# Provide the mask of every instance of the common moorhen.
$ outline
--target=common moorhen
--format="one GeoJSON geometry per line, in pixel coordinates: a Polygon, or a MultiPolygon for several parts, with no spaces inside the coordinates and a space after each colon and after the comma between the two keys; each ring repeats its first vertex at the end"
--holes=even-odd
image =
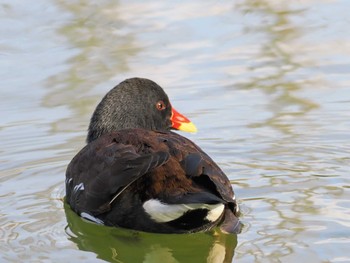
{"type": "Polygon", "coordinates": [[[215,162],[193,142],[178,134],[170,131],[172,129],[194,132],[196,128],[189,120],[174,109],[163,89],[150,79],[132,78],[122,82],[106,94],[93,113],[88,130],[87,145],[71,160],[66,172],[66,201],[77,214],[84,218],[104,225],[121,227],[143,231],[165,233],[188,233],[208,230],[219,225],[222,231],[228,233],[238,233],[242,227],[238,218],[239,209],[229,180],[215,162]]]}

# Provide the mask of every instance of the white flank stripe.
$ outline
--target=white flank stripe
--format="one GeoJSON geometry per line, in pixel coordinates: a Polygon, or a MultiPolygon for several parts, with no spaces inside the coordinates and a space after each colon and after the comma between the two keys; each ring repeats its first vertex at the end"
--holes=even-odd
{"type": "Polygon", "coordinates": [[[74,193],[78,191],[79,189],[80,191],[84,190],[84,185],[85,184],[81,183],[77,185],[73,188],[73,191],[74,193]]]}
{"type": "Polygon", "coordinates": [[[83,218],[96,223],[98,224],[102,224],[103,226],[104,222],[103,221],[87,213],[83,212],[79,215],[83,218]]]}
{"type": "Polygon", "coordinates": [[[72,178],[68,178],[65,180],[66,184],[68,184],[74,179],[72,178]]]}
{"type": "Polygon", "coordinates": [[[206,219],[212,222],[216,221],[222,214],[224,210],[224,205],[222,204],[217,204],[215,208],[214,208],[209,211],[207,216],[206,219]]]}
{"type": "Polygon", "coordinates": [[[216,220],[219,218],[225,206],[221,203],[212,205],[206,204],[169,204],[163,203],[156,199],[150,199],[143,204],[143,207],[146,213],[149,214],[151,218],[157,222],[162,223],[171,221],[176,219],[180,217],[188,211],[198,209],[205,209],[209,210],[208,214],[206,218],[211,221],[216,220]]]}

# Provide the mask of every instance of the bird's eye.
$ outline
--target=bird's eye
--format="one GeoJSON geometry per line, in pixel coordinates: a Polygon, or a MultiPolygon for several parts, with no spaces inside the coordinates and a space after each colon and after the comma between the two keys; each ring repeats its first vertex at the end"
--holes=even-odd
{"type": "Polygon", "coordinates": [[[162,101],[158,101],[156,104],[156,106],[157,110],[161,111],[165,109],[166,107],[164,102],[162,101]]]}

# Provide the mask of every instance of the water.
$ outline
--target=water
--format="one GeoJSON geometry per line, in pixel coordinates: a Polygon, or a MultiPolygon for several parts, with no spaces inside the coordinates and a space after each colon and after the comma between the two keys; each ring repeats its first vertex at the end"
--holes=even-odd
{"type": "Polygon", "coordinates": [[[273,262],[350,262],[350,180],[348,176],[350,152],[350,95],[349,80],[350,68],[349,1],[275,1],[271,0],[146,2],[131,1],[38,1],[32,6],[28,1],[2,0],[0,4],[0,73],[1,77],[0,162],[0,262],[97,262],[105,260],[119,262],[273,262]],[[183,134],[198,144],[217,161],[231,180],[243,212],[242,219],[245,225],[243,233],[237,236],[208,233],[189,235],[158,235],[98,226],[83,221],[63,205],[65,167],[78,150],[83,147],[89,118],[96,104],[107,91],[125,78],[134,76],[150,78],[164,87],[175,107],[190,118],[199,128],[198,134],[183,134]]]}

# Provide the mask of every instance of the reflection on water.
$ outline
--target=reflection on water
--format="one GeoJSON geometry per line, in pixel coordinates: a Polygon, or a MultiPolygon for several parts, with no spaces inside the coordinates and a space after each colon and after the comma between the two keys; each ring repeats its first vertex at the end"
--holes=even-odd
{"type": "Polygon", "coordinates": [[[68,205],[64,205],[68,224],[66,231],[70,240],[77,244],[79,249],[96,253],[97,257],[112,262],[162,262],[166,263],[181,262],[213,262],[217,263],[222,262],[228,263],[232,261],[234,254],[234,250],[237,244],[237,236],[223,234],[219,232],[211,233],[181,234],[152,234],[102,226],[85,221],[78,216],[70,209],[68,205]]]}
{"type": "MultiPolygon", "coordinates": [[[[247,199],[243,203],[251,207],[252,211],[247,216],[251,225],[247,231],[246,235],[261,225],[254,240],[245,241],[243,236],[239,246],[244,248],[238,256],[239,259],[246,258],[259,262],[262,258],[279,259],[283,258],[288,261],[288,257],[292,255],[295,260],[299,254],[301,259],[308,256],[315,258],[314,252],[308,250],[310,244],[318,235],[318,231],[336,227],[337,223],[331,222],[326,226],[322,226],[324,218],[331,220],[333,216],[326,209],[322,209],[324,200],[320,200],[315,193],[320,191],[324,193],[330,198],[342,198],[344,192],[339,186],[323,191],[324,185],[335,183],[332,179],[320,180],[319,176],[314,178],[313,174],[327,174],[326,177],[337,178],[339,173],[338,167],[345,166],[342,161],[335,166],[326,163],[333,159],[332,152],[328,155],[315,155],[316,151],[322,152],[315,141],[314,132],[323,128],[316,122],[310,123],[310,115],[321,106],[317,103],[302,96],[303,91],[319,85],[308,73],[308,66],[317,62],[311,62],[309,57],[302,53],[304,49],[301,39],[308,32],[308,26],[297,24],[294,18],[303,16],[308,12],[307,8],[294,8],[291,2],[283,1],[279,2],[263,0],[246,0],[237,5],[238,9],[245,15],[258,17],[259,21],[245,28],[246,34],[262,35],[259,50],[251,63],[250,76],[237,85],[242,89],[253,91],[259,90],[266,94],[265,108],[272,115],[261,121],[249,124],[250,128],[258,130],[262,136],[260,143],[265,148],[261,152],[254,150],[253,157],[249,163],[232,162],[232,163],[246,166],[246,168],[260,174],[259,183],[250,181],[245,187],[247,199]],[[282,134],[277,136],[276,131],[282,134]],[[255,204],[250,204],[253,199],[255,204]],[[272,128],[274,132],[268,129],[272,128]]],[[[349,202],[344,203],[344,199],[326,208],[332,210],[337,206],[337,213],[346,218],[344,212],[349,202]]],[[[244,177],[243,182],[247,181],[244,177]]]]}
{"type": "MultiPolygon", "coordinates": [[[[66,105],[71,109],[72,116],[68,119],[58,120],[52,128],[56,131],[65,131],[74,127],[76,123],[69,121],[83,116],[88,117],[91,113],[91,108],[95,104],[97,99],[91,92],[96,86],[109,80],[116,75],[124,73],[129,69],[128,64],[128,60],[137,54],[140,50],[132,32],[124,31],[127,22],[119,18],[118,9],[119,5],[119,1],[101,1],[97,2],[88,0],[70,2],[57,0],[55,4],[64,12],[69,13],[73,16],[59,29],[57,33],[65,38],[68,46],[72,54],[66,64],[69,65],[61,72],[48,78],[46,84],[48,91],[43,101],[44,107],[53,107],[59,105],[66,105]]],[[[87,127],[77,127],[75,128],[85,130],[87,127]]],[[[109,88],[111,88],[117,83],[112,83],[109,88]]]]}
{"type": "Polygon", "coordinates": [[[144,1],[88,1],[38,0],[34,6],[19,0],[4,0],[0,7],[0,68],[2,83],[0,90],[1,103],[0,192],[1,197],[0,236],[0,262],[93,262],[101,260],[128,262],[132,261],[147,262],[157,261],[180,262],[226,261],[253,262],[349,262],[350,227],[349,132],[349,106],[350,38],[348,32],[348,1],[309,0],[305,1],[248,0],[226,1],[144,1]],[[188,235],[155,235],[99,226],[83,221],[63,205],[65,169],[70,160],[83,145],[90,116],[98,100],[112,87],[127,76],[145,75],[163,85],[175,105],[183,104],[182,112],[191,114],[200,131],[195,135],[185,135],[197,143],[217,161],[231,179],[243,211],[244,232],[237,237],[211,233],[188,235]]]}
{"type": "Polygon", "coordinates": [[[297,95],[297,91],[312,85],[317,84],[304,77],[302,74],[298,74],[298,70],[305,68],[310,61],[306,62],[304,57],[299,53],[303,50],[301,44],[297,40],[301,38],[307,29],[293,22],[293,17],[304,16],[306,9],[296,9],[291,2],[283,1],[279,3],[265,0],[246,0],[237,5],[238,9],[245,14],[253,15],[259,17],[260,21],[246,27],[245,30],[248,34],[263,34],[260,45],[260,50],[249,69],[254,75],[237,86],[246,89],[260,89],[269,95],[270,102],[267,106],[268,110],[273,113],[272,117],[261,123],[257,123],[250,126],[253,128],[267,125],[275,128],[284,133],[293,134],[293,127],[290,127],[290,122],[286,122],[285,119],[298,117],[305,114],[311,110],[317,108],[317,104],[307,99],[301,97],[297,95]]]}
{"type": "Polygon", "coordinates": [[[55,149],[59,148],[68,149],[66,148],[78,149],[82,147],[89,119],[92,111],[100,97],[94,94],[94,89],[102,84],[102,89],[106,90],[111,88],[118,83],[109,81],[115,76],[128,71],[128,60],[132,57],[138,54],[141,49],[135,39],[133,31],[124,31],[128,21],[119,18],[118,10],[119,8],[119,1],[99,1],[98,3],[88,0],[67,2],[67,1],[54,0],[57,6],[64,13],[72,15],[57,30],[57,34],[65,39],[66,43],[67,52],[71,54],[65,64],[64,70],[48,77],[45,84],[47,91],[42,101],[42,106],[46,108],[54,108],[63,105],[70,111],[69,117],[58,117],[55,121],[51,123],[51,133],[65,133],[73,130],[78,131],[83,135],[77,138],[76,134],[62,141],[59,146],[55,145],[55,149]]]}

